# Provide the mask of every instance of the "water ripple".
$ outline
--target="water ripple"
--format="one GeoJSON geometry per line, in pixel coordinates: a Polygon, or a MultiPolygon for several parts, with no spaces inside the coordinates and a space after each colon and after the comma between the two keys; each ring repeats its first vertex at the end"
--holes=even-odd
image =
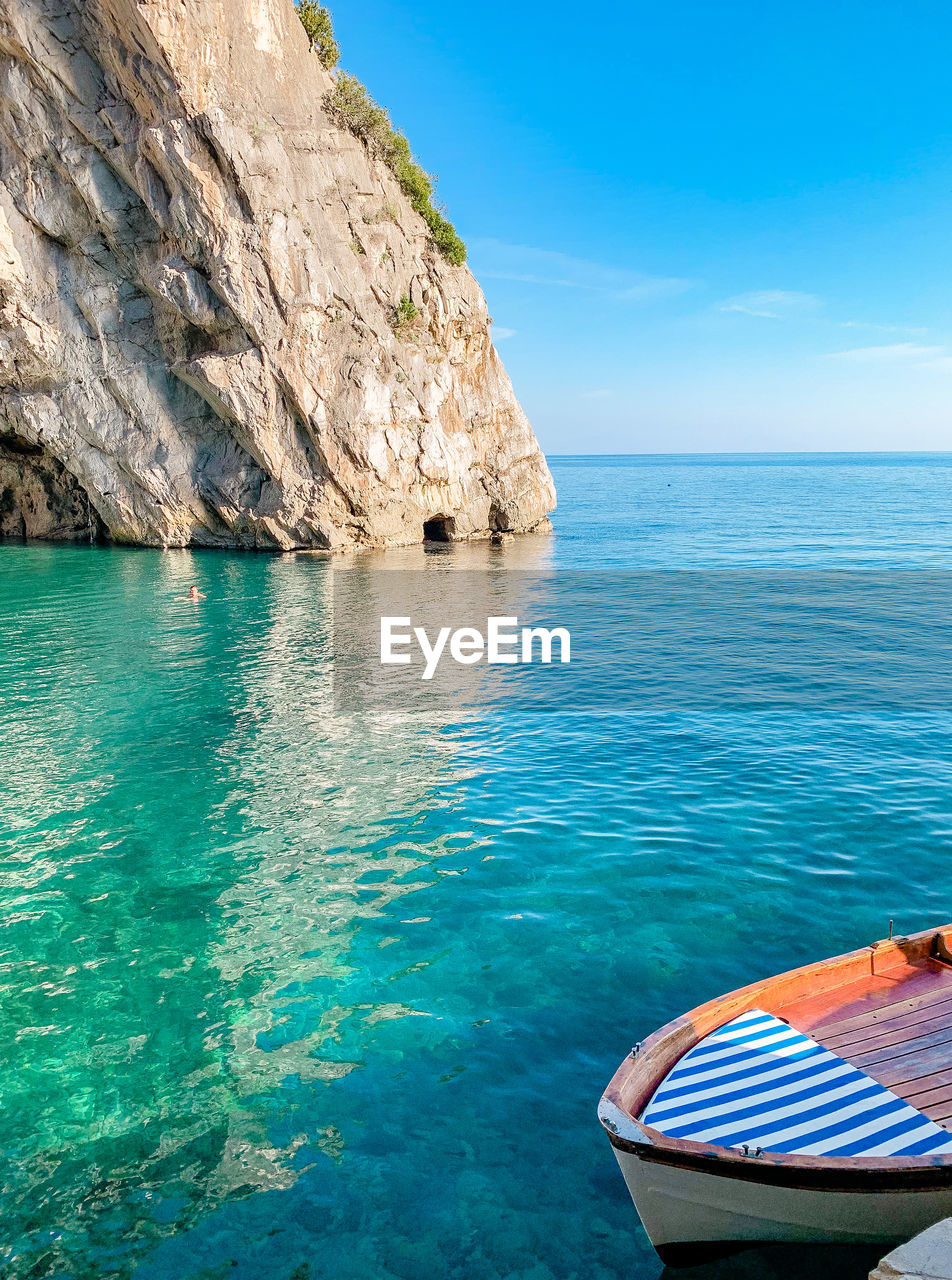
{"type": "MultiPolygon", "coordinates": [[[[743,661],[723,663],[730,699],[687,699],[677,712],[651,701],[671,665],[699,659],[680,650],[671,609],[645,612],[642,640],[662,655],[653,666],[631,664],[619,707],[618,670],[607,657],[539,699],[516,679],[453,719],[345,712],[334,690],[332,571],[324,559],[0,546],[0,727],[7,765],[0,800],[0,954],[4,1273],[8,1278],[130,1276],[145,1280],[453,1277],[610,1280],[659,1274],[592,1113],[599,1091],[632,1042],[686,1007],[737,984],[881,936],[891,915],[901,930],[945,920],[952,813],[952,709],[938,697],[900,700],[911,666],[885,692],[881,673],[857,670],[847,710],[792,703],[745,708],[743,661]],[[198,609],[181,598],[195,581],[208,596],[198,609]]],[[[745,564],[767,553],[790,564],[935,564],[945,535],[872,479],[861,482],[826,469],[752,481],[753,464],[717,470],[720,490],[692,463],[672,464],[677,491],[660,511],[658,469],[578,466],[560,476],[566,509],[555,542],[516,551],[533,568],[589,562],[594,537],[603,561],[660,565],[745,564]]],[[[831,658],[830,627],[867,662],[929,646],[930,624],[804,592],[763,604],[761,640],[786,616],[791,634],[831,658]]],[[[918,502],[947,501],[944,469],[905,477],[918,502]]],[[[457,568],[506,569],[497,549],[460,548],[457,568]]],[[[631,609],[630,595],[601,599],[608,617],[631,609]]],[[[427,567],[420,551],[397,556],[404,568],[427,567]]]]}

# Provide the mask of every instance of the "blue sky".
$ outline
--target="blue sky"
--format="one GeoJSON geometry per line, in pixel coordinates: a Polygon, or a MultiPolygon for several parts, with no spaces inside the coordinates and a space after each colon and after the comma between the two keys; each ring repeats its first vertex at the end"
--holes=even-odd
{"type": "Polygon", "coordinates": [[[667,4],[459,4],[426,0],[331,1],[344,67],[359,75],[407,134],[421,163],[439,176],[439,194],[470,249],[470,264],[488,296],[498,347],[542,444],[550,452],[952,449],[952,9],[933,0],[802,3],[667,0],[667,4]]]}

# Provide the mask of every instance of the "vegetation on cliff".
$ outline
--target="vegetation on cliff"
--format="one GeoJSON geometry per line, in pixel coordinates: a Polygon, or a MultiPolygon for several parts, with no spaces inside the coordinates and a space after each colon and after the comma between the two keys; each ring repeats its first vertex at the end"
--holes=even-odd
{"type": "MultiPolygon", "coordinates": [[[[452,224],[434,204],[435,179],[414,160],[408,140],[403,133],[394,128],[388,112],[376,102],[356,76],[340,71],[333,87],[325,96],[325,106],[332,117],[365,143],[368,149],[388,165],[414,209],[427,223],[434,244],[452,265],[461,265],[466,259],[466,246],[452,224]]],[[[310,0],[298,0],[296,9],[311,43],[327,70],[335,67],[339,59],[339,47],[335,37],[329,11],[310,0]]]]}
{"type": "Polygon", "coordinates": [[[404,134],[394,128],[386,109],[377,104],[356,76],[343,72],[338,75],[334,86],[325,96],[325,105],[331,116],[361,139],[369,149],[389,166],[414,209],[427,223],[434,243],[446,259],[454,265],[462,265],[466,256],[465,246],[452,224],[433,204],[435,180],[414,159],[407,139],[404,134]]]}
{"type": "Polygon", "coordinates": [[[411,335],[414,324],[419,316],[419,311],[408,295],[404,292],[401,296],[399,303],[394,307],[391,318],[391,325],[398,336],[405,340],[411,335]]]}
{"type": "Polygon", "coordinates": [[[311,0],[297,0],[296,9],[310,42],[311,49],[317,53],[324,68],[330,70],[338,64],[340,53],[339,46],[334,35],[331,16],[328,10],[311,0]]]}

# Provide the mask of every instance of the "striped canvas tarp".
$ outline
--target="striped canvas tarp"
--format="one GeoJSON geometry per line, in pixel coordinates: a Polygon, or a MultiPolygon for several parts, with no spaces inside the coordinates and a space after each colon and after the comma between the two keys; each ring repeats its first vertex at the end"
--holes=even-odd
{"type": "Polygon", "coordinates": [[[766,1152],[837,1156],[903,1156],[952,1153],[952,1135],[868,1075],[770,1014],[755,1009],[736,1018],[702,1040],[678,1061],[658,1088],[641,1117],[643,1123],[669,1136],[729,1147],[760,1147],[766,1152]]]}

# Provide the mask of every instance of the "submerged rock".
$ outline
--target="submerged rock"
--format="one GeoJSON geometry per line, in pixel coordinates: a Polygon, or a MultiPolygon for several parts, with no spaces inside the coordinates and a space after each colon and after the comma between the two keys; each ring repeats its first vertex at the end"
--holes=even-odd
{"type": "Polygon", "coordinates": [[[195,545],[268,548],[378,546],[546,529],[555,498],[549,470],[491,342],[486,301],[469,271],[442,258],[390,170],[328,116],[321,102],[334,82],[313,53],[290,0],[0,0],[0,535],[80,537],[103,531],[116,540],[159,546],[195,545]]]}

